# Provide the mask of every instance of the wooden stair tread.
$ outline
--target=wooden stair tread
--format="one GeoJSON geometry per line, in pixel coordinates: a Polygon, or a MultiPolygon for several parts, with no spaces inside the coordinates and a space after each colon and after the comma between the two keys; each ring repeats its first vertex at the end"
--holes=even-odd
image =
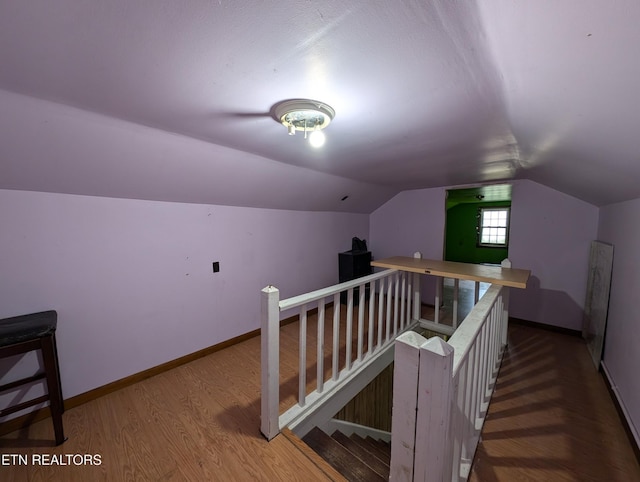
{"type": "Polygon", "coordinates": [[[331,465],[346,478],[350,481],[357,482],[371,482],[388,480],[388,476],[385,478],[379,474],[357,457],[339,442],[316,427],[303,437],[303,441],[319,454],[331,465]]]}
{"type": "Polygon", "coordinates": [[[361,437],[364,442],[368,444],[377,456],[382,460],[388,465],[390,464],[391,452],[390,443],[375,439],[369,436],[363,438],[361,437]]]}
{"type": "Polygon", "coordinates": [[[286,438],[290,442],[300,451],[316,466],[329,477],[332,481],[337,482],[347,481],[346,478],[307,444],[293,433],[290,429],[286,428],[282,430],[282,436],[286,438]]]}
{"type": "Polygon", "coordinates": [[[350,438],[339,431],[332,433],[332,437],[351,452],[355,456],[361,460],[381,476],[388,479],[390,470],[389,468],[389,464],[380,459],[369,447],[367,443],[360,437],[354,434],[350,438]]]}

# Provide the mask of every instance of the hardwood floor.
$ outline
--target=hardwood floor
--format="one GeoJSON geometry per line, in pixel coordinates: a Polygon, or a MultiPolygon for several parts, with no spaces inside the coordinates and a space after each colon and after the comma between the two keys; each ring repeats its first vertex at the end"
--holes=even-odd
{"type": "Polygon", "coordinates": [[[470,481],[476,482],[515,481],[640,482],[640,468],[602,377],[595,369],[582,338],[542,330],[511,323],[509,331],[509,343],[503,362],[475,458],[470,481]]]}
{"type": "Polygon", "coordinates": [[[43,420],[18,433],[14,433],[0,438],[0,454],[28,454],[28,465],[0,465],[0,478],[3,482],[16,481],[191,481],[291,480],[310,481],[332,480],[318,466],[319,462],[310,459],[286,437],[279,436],[269,443],[259,434],[260,380],[259,363],[260,337],[236,345],[65,412],[64,421],[68,441],[58,447],[52,447],[52,429],[50,420],[43,420]],[[101,465],[40,466],[32,464],[31,454],[79,454],[100,455],[101,465]]]}
{"type": "MultiPolygon", "coordinates": [[[[53,433],[50,420],[43,420],[21,431],[0,437],[0,481],[32,481],[241,481],[248,480],[291,481],[340,480],[334,471],[327,469],[317,457],[309,456],[299,443],[286,436],[279,436],[269,443],[259,434],[260,386],[260,338],[256,337],[67,411],[64,415],[65,430],[69,440],[59,447],[52,447],[53,433]],[[39,465],[32,463],[32,454],[68,457],[68,465],[39,465]],[[74,465],[75,454],[100,455],[100,465],[74,465]],[[12,454],[28,455],[27,464],[5,463],[12,454]]],[[[509,344],[470,480],[477,482],[511,481],[640,481],[640,470],[601,376],[593,368],[581,339],[512,324],[509,344]]],[[[281,390],[281,410],[287,409],[297,393],[297,327],[296,323],[283,327],[281,390]]],[[[315,340],[311,339],[308,354],[308,387],[315,383],[315,340]]],[[[309,319],[309,335],[315,332],[315,317],[309,319]]],[[[331,366],[327,364],[324,371],[328,375],[331,366]]]]}

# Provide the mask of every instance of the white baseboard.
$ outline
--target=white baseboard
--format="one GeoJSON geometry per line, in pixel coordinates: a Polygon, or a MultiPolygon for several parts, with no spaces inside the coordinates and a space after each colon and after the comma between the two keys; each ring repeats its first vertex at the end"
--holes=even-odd
{"type": "Polygon", "coordinates": [[[608,370],[604,361],[602,361],[601,366],[611,388],[611,390],[615,396],[618,404],[626,420],[628,426],[635,440],[636,445],[640,450],[640,436],[621,397],[619,391],[608,370]]]}

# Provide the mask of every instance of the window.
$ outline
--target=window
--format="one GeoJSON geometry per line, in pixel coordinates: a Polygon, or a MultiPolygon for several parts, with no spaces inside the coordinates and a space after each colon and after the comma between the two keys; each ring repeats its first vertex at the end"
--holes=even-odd
{"type": "Polygon", "coordinates": [[[480,208],[478,233],[479,237],[479,245],[489,247],[506,247],[508,244],[509,218],[509,208],[504,207],[500,208],[480,208]]]}

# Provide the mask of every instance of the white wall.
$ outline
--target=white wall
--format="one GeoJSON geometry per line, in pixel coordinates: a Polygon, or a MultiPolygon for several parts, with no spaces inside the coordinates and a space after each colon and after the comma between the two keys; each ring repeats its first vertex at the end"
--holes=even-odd
{"type": "MultiPolygon", "coordinates": [[[[352,236],[368,238],[368,216],[359,214],[291,211],[145,201],[19,191],[0,190],[0,318],[51,309],[59,311],[58,344],[65,399],[250,331],[259,328],[260,290],[270,283],[281,289],[282,298],[338,283],[338,252],[350,249],[352,236]],[[220,261],[220,273],[212,273],[212,261],[220,261]]],[[[25,362],[13,359],[0,365],[0,373],[26,371],[25,362]]]]}
{"type": "MultiPolygon", "coordinates": [[[[509,256],[514,267],[532,270],[532,276],[529,287],[525,290],[511,289],[510,315],[528,320],[580,330],[585,296],[590,242],[597,236],[598,209],[594,206],[531,181],[519,180],[513,182],[512,207],[509,256]]],[[[442,259],[445,221],[445,187],[402,192],[371,214],[370,221],[372,254],[377,258],[399,255],[411,256],[416,249],[422,251],[425,258],[442,259]]],[[[431,286],[425,295],[425,302],[432,302],[431,286]]]]}
{"type": "Polygon", "coordinates": [[[640,380],[638,369],[640,365],[640,312],[638,308],[638,300],[640,284],[640,199],[611,205],[600,208],[599,240],[614,244],[614,257],[609,309],[604,350],[604,364],[611,378],[612,384],[628,414],[635,431],[636,440],[640,444],[640,380]]]}

